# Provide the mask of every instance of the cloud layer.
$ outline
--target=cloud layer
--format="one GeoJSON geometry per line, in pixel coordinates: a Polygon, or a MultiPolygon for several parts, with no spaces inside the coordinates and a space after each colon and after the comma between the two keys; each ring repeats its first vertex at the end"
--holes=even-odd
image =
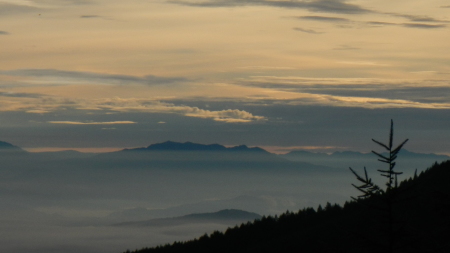
{"type": "Polygon", "coordinates": [[[36,82],[45,83],[49,85],[68,84],[120,84],[134,84],[155,85],[185,82],[189,80],[179,77],[160,77],[151,75],[147,75],[143,77],[139,77],[127,75],[104,74],[91,72],[67,71],[52,69],[18,69],[20,70],[0,71],[0,75],[23,77],[29,77],[36,78],[36,82]]]}
{"type": "Polygon", "coordinates": [[[169,3],[171,3],[189,6],[198,7],[228,7],[251,6],[265,6],[285,8],[295,8],[304,9],[315,12],[329,12],[334,13],[357,14],[370,12],[370,10],[364,8],[357,5],[348,3],[344,0],[317,0],[307,1],[285,0],[278,1],[276,0],[220,0],[198,1],[190,1],[170,0],[169,3]]]}
{"type": "Polygon", "coordinates": [[[129,124],[135,124],[138,122],[128,121],[120,121],[102,122],[88,122],[70,121],[50,121],[48,123],[54,124],[58,124],[77,125],[110,125],[129,124]]]}
{"type": "Polygon", "coordinates": [[[279,101],[279,103],[285,103],[293,105],[320,105],[344,107],[358,107],[371,109],[380,108],[405,108],[450,109],[449,96],[444,94],[450,94],[450,85],[447,80],[437,81],[394,80],[363,78],[312,78],[290,77],[262,76],[256,76],[240,82],[241,85],[250,86],[295,93],[299,94],[299,98],[288,101],[279,101]],[[427,87],[422,87],[426,81],[427,87]]]}
{"type": "Polygon", "coordinates": [[[350,27],[373,26],[379,27],[382,26],[395,26],[412,28],[431,29],[440,28],[444,28],[448,26],[445,24],[449,22],[445,20],[441,20],[426,16],[407,15],[399,14],[385,13],[391,16],[405,18],[412,22],[411,23],[399,22],[373,21],[363,21],[353,20],[348,18],[329,16],[317,15],[313,15],[301,16],[295,17],[296,19],[310,21],[327,22],[335,24],[347,23],[352,26],[347,26],[350,27]]]}
{"type": "MultiPolygon", "coordinates": [[[[10,111],[23,111],[29,113],[47,113],[68,110],[66,109],[73,109],[85,111],[119,112],[124,113],[132,112],[151,113],[162,113],[177,114],[182,116],[209,119],[220,122],[229,123],[247,123],[257,121],[263,121],[267,119],[262,116],[258,116],[246,111],[237,109],[215,110],[207,110],[196,107],[183,105],[176,105],[172,103],[163,102],[152,99],[138,99],[132,98],[126,99],[122,98],[100,99],[94,99],[90,100],[84,99],[70,99],[46,97],[40,98],[33,98],[13,97],[14,99],[0,101],[0,111],[6,112],[10,111]]],[[[50,123],[57,124],[90,125],[127,124],[133,124],[136,122],[129,121],[93,122],[65,121],[50,121],[50,123]]]]}

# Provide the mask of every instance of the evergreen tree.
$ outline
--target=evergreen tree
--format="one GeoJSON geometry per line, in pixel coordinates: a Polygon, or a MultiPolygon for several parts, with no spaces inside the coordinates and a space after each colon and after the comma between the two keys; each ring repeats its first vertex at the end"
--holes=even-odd
{"type": "Polygon", "coordinates": [[[405,140],[395,148],[393,148],[393,120],[391,120],[391,124],[389,138],[389,143],[385,144],[376,140],[372,139],[372,141],[389,151],[387,155],[373,151],[374,154],[378,156],[380,162],[386,163],[389,169],[384,169],[378,170],[382,176],[387,178],[386,189],[384,190],[373,182],[371,178],[368,176],[366,168],[364,168],[364,177],[362,177],[351,168],[350,169],[352,173],[356,176],[357,180],[363,183],[363,184],[359,186],[351,184],[363,194],[357,197],[360,199],[365,199],[377,196],[381,198],[383,206],[373,206],[371,207],[382,211],[386,221],[387,229],[385,243],[386,241],[387,252],[391,253],[394,252],[397,242],[401,233],[402,226],[395,216],[394,206],[397,202],[398,186],[398,182],[397,178],[402,172],[395,171],[396,159],[399,152],[409,139],[405,140]]]}

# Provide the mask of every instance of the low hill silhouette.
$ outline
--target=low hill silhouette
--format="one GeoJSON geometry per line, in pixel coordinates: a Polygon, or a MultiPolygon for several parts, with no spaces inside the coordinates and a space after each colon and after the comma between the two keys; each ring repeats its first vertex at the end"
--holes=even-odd
{"type": "MultiPolygon", "coordinates": [[[[268,216],[227,230],[223,233],[218,231],[187,242],[177,242],[154,248],[149,248],[133,251],[135,253],[160,252],[327,252],[389,252],[386,240],[388,223],[383,215],[383,194],[345,203],[343,207],[327,203],[324,207],[320,206],[316,209],[306,208],[295,213],[289,211],[277,217],[268,216]]],[[[450,223],[450,187],[448,187],[448,178],[450,178],[450,161],[435,165],[418,175],[403,181],[396,190],[399,198],[394,207],[397,222],[393,225],[398,227],[399,233],[394,237],[395,245],[393,252],[449,252],[450,246],[447,234],[450,223]]]]}

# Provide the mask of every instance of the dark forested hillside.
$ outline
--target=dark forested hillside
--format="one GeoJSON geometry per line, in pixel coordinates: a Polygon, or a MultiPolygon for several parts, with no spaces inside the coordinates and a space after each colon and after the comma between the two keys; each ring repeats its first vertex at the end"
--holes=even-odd
{"type": "Polygon", "coordinates": [[[327,204],[316,209],[306,208],[297,212],[287,212],[277,217],[264,217],[251,223],[244,224],[228,229],[224,232],[215,232],[191,241],[133,251],[141,253],[154,252],[325,252],[353,252],[357,253],[372,252],[450,252],[450,244],[447,233],[450,228],[450,160],[440,164],[436,164],[422,173],[400,183],[399,187],[394,189],[395,195],[391,218],[386,211],[386,193],[375,195],[365,199],[360,199],[348,202],[343,206],[327,204]],[[389,241],[393,242],[393,249],[389,248],[389,241]],[[389,230],[395,231],[394,236],[390,235],[389,230]]]}

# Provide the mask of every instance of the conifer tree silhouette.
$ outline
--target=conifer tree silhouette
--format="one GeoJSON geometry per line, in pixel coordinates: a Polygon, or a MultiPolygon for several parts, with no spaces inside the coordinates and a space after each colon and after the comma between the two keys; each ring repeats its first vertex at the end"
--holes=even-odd
{"type": "MultiPolygon", "coordinates": [[[[373,151],[371,152],[379,157],[379,161],[387,164],[389,169],[382,170],[378,170],[382,176],[387,178],[386,189],[384,190],[373,182],[371,178],[368,176],[366,168],[364,166],[364,177],[362,177],[351,168],[350,169],[352,173],[356,176],[357,180],[363,183],[363,184],[359,186],[352,184],[356,189],[363,193],[358,199],[364,199],[376,196],[381,196],[385,204],[384,208],[377,207],[384,212],[387,219],[387,252],[391,253],[394,252],[396,241],[399,237],[399,232],[394,225],[398,223],[394,218],[394,210],[393,206],[396,201],[396,199],[398,184],[397,178],[402,172],[395,171],[396,159],[399,152],[409,139],[405,140],[395,148],[393,148],[393,121],[391,118],[391,124],[389,138],[389,143],[385,144],[376,140],[372,139],[372,141],[389,151],[387,155],[373,151]]],[[[357,197],[352,199],[357,200],[357,197]]]]}
{"type": "Polygon", "coordinates": [[[381,176],[388,178],[386,185],[386,190],[384,190],[377,185],[373,183],[371,178],[368,177],[367,171],[364,166],[364,171],[365,175],[364,178],[360,176],[350,167],[351,172],[356,176],[357,180],[364,184],[357,186],[353,184],[352,185],[364,194],[357,197],[360,198],[366,198],[376,194],[385,193],[393,189],[398,187],[397,176],[403,173],[394,170],[396,163],[395,161],[400,150],[407,143],[408,139],[404,140],[400,145],[393,149],[393,120],[391,120],[391,125],[388,145],[382,143],[374,139],[371,140],[384,148],[390,153],[386,156],[375,151],[371,152],[379,157],[379,161],[387,164],[389,168],[386,170],[377,170],[382,173],[381,176]]]}

